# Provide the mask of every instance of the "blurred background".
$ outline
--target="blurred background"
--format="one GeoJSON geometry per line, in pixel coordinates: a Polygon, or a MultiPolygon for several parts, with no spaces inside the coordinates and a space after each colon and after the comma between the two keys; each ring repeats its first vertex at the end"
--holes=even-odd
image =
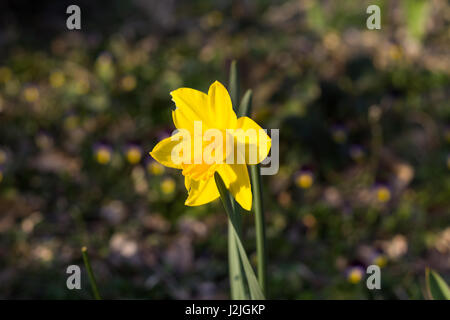
{"type": "MultiPolygon", "coordinates": [[[[238,59],[242,89],[254,89],[253,118],[265,128],[280,128],[280,169],[277,175],[263,177],[269,265],[269,299],[424,299],[424,269],[429,265],[450,281],[450,6],[447,0],[357,1],[249,1],[195,1],[159,0],[107,1],[17,1],[0,2],[0,299],[76,299],[93,298],[83,266],[82,290],[66,289],[66,267],[72,264],[83,265],[80,248],[86,244],[103,298],[176,299],[228,299],[227,217],[219,201],[195,208],[183,206],[187,194],[180,173],[153,162],[148,152],[173,130],[170,91],[183,86],[205,91],[215,79],[227,85],[230,60],[238,59]],[[66,7],[77,3],[81,9],[82,31],[69,31],[66,27],[66,7]],[[365,268],[372,264],[380,265],[382,290],[367,290],[365,268]],[[381,7],[381,30],[366,29],[366,8],[373,3],[381,7]]],[[[252,215],[244,215],[244,241],[251,260],[255,262],[254,224],[252,215]]]]}

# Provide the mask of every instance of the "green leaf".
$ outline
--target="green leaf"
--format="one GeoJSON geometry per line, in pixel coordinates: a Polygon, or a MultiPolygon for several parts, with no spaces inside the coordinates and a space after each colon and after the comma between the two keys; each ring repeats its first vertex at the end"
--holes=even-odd
{"type": "Polygon", "coordinates": [[[450,300],[450,289],[446,283],[439,274],[432,270],[426,267],[426,285],[428,294],[431,299],[438,300],[450,300]]]}
{"type": "Polygon", "coordinates": [[[240,256],[244,269],[250,293],[250,295],[252,300],[265,300],[265,298],[256,276],[247,256],[245,250],[239,237],[233,225],[231,225],[239,251],[240,256]]]}
{"type": "MultiPolygon", "coordinates": [[[[234,200],[229,192],[226,188],[222,179],[218,173],[216,172],[214,176],[215,178],[216,184],[220,194],[223,205],[229,217],[229,231],[230,229],[229,237],[234,238],[234,243],[238,250],[239,255],[237,260],[235,255],[230,255],[233,260],[233,268],[237,268],[238,262],[239,260],[239,267],[244,269],[245,277],[239,277],[238,280],[243,283],[246,279],[247,281],[248,289],[250,293],[250,298],[254,300],[263,300],[265,299],[260,286],[247,256],[239,235],[236,222],[238,217],[237,206],[233,206],[233,202],[234,200]]],[[[238,289],[231,290],[233,295],[233,291],[242,293],[241,284],[238,289]]],[[[244,299],[248,299],[245,288],[244,289],[244,299]]],[[[229,245],[231,242],[229,238],[229,245]]]]}
{"type": "Polygon", "coordinates": [[[237,66],[237,63],[234,59],[231,64],[230,70],[229,81],[229,91],[232,102],[233,107],[236,114],[238,114],[239,100],[240,93],[239,86],[239,78],[237,66]]]}
{"type": "MultiPolygon", "coordinates": [[[[239,250],[237,244],[235,240],[235,235],[234,228],[232,228],[233,224],[229,216],[228,227],[228,244],[229,248],[228,252],[229,266],[229,270],[231,297],[234,300],[244,300],[249,299],[248,293],[245,287],[245,280],[244,278],[242,262],[240,258],[239,250]]],[[[234,199],[230,200],[234,202],[234,199]]]]}
{"type": "Polygon", "coordinates": [[[240,116],[245,116],[249,117],[251,112],[252,96],[252,90],[248,89],[244,95],[244,96],[241,101],[240,110],[240,116]]]}
{"type": "Polygon", "coordinates": [[[239,250],[235,238],[235,233],[233,225],[238,223],[236,220],[235,211],[236,206],[235,205],[234,200],[231,195],[221,181],[222,185],[219,189],[222,188],[221,199],[229,218],[228,225],[228,247],[229,270],[231,297],[234,300],[250,299],[245,288],[245,282],[242,263],[240,257],[239,250]],[[233,224],[232,220],[234,220],[234,224],[233,224]]]}

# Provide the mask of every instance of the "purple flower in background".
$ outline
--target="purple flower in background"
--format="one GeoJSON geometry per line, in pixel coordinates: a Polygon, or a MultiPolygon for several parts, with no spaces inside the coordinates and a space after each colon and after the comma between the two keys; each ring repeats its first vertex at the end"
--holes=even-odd
{"type": "Polygon", "coordinates": [[[142,148],[136,144],[129,144],[125,149],[125,153],[127,161],[131,164],[136,164],[140,162],[142,157],[142,148]]]}
{"type": "Polygon", "coordinates": [[[163,140],[171,136],[172,135],[172,131],[167,129],[163,130],[159,130],[156,135],[158,140],[158,141],[163,140]]]}
{"type": "Polygon", "coordinates": [[[311,170],[305,169],[301,170],[295,174],[295,184],[299,187],[303,189],[307,189],[311,187],[314,181],[314,176],[311,170]]]}
{"type": "Polygon", "coordinates": [[[352,159],[357,162],[359,162],[364,159],[365,155],[365,151],[363,147],[361,145],[357,145],[355,144],[351,146],[349,150],[349,154],[352,159]]]}
{"type": "Polygon", "coordinates": [[[147,159],[146,162],[146,167],[148,172],[153,175],[158,176],[162,175],[165,171],[165,167],[156,161],[152,159],[147,159]]]}
{"type": "Polygon", "coordinates": [[[333,125],[331,128],[331,133],[332,137],[335,142],[340,144],[344,143],[347,139],[347,130],[345,126],[341,125],[333,125]]]}
{"type": "Polygon", "coordinates": [[[97,162],[101,164],[106,164],[110,162],[112,157],[112,148],[108,145],[103,143],[99,143],[94,145],[94,155],[97,162]]]}
{"type": "Polygon", "coordinates": [[[351,266],[347,268],[345,273],[347,279],[350,283],[355,284],[359,283],[362,279],[364,275],[364,268],[360,265],[354,265],[356,266],[351,266]]]}
{"type": "Polygon", "coordinates": [[[392,193],[389,187],[383,184],[378,184],[374,186],[375,197],[378,202],[384,203],[388,202],[391,199],[392,193]]]}

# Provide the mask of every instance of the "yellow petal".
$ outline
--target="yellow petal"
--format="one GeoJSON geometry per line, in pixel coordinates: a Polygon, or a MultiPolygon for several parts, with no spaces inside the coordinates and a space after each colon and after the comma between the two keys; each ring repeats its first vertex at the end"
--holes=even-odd
{"type": "Polygon", "coordinates": [[[231,193],[236,200],[241,206],[244,210],[250,211],[252,206],[252,194],[250,181],[248,173],[247,165],[243,164],[224,164],[219,166],[217,170],[224,182],[226,187],[231,193]]]}
{"type": "Polygon", "coordinates": [[[247,117],[240,117],[237,121],[237,126],[238,130],[236,130],[234,135],[236,138],[238,146],[241,145],[245,145],[245,162],[248,164],[254,164],[259,163],[264,160],[267,156],[270,150],[271,146],[271,138],[267,134],[256,122],[251,119],[247,117]],[[252,158],[250,155],[250,152],[255,152],[252,158]],[[239,131],[240,128],[243,131],[239,131]]]}
{"type": "Polygon", "coordinates": [[[195,89],[185,88],[181,88],[171,92],[172,99],[176,105],[176,109],[172,113],[173,121],[177,129],[186,129],[193,132],[194,121],[203,121],[203,127],[209,127],[208,114],[208,96],[204,93],[195,89]]]}
{"type": "Polygon", "coordinates": [[[177,164],[172,161],[172,152],[173,148],[177,146],[180,143],[182,143],[181,135],[182,134],[178,133],[161,141],[154,147],[150,154],[154,159],[165,166],[178,169],[181,169],[181,164],[177,164]]]}
{"type": "Polygon", "coordinates": [[[185,184],[186,190],[189,192],[191,181],[193,179],[189,178],[191,177],[185,176],[185,182],[184,180],[185,184]]]}
{"type": "Polygon", "coordinates": [[[185,179],[185,185],[189,192],[188,198],[185,200],[185,205],[190,206],[197,206],[205,204],[217,199],[220,195],[215,183],[215,181],[213,177],[206,180],[201,180],[197,181],[190,178],[186,176],[185,179]]]}
{"type": "Polygon", "coordinates": [[[210,114],[209,113],[211,123],[214,123],[214,128],[221,129],[232,129],[236,128],[237,121],[237,117],[233,109],[231,99],[227,90],[220,82],[216,81],[210,86],[208,93],[209,108],[210,114]]]}

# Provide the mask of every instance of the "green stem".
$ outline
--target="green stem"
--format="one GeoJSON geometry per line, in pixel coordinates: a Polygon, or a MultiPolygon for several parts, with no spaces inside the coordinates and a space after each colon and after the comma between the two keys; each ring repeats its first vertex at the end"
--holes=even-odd
{"type": "Polygon", "coordinates": [[[238,61],[234,60],[231,63],[229,79],[229,89],[230,95],[232,102],[233,107],[235,112],[238,113],[239,106],[240,86],[238,73],[237,62],[238,61]]]}
{"type": "Polygon", "coordinates": [[[85,266],[88,273],[89,278],[94,297],[95,297],[96,300],[101,300],[101,299],[97,286],[93,272],[92,268],[91,267],[87,253],[87,249],[84,245],[81,250],[85,266]]]}
{"type": "Polygon", "coordinates": [[[249,117],[251,113],[252,96],[253,94],[251,89],[248,89],[244,95],[241,102],[240,111],[240,116],[245,116],[249,117]]]}
{"type": "Polygon", "coordinates": [[[256,234],[257,264],[257,268],[258,280],[264,295],[267,296],[266,288],[267,282],[267,272],[266,268],[267,262],[266,252],[265,233],[265,222],[263,209],[262,202],[262,194],[261,183],[260,168],[259,164],[255,165],[250,165],[250,170],[251,182],[253,190],[254,203],[255,221],[256,234]]]}
{"type": "MultiPolygon", "coordinates": [[[[257,254],[257,267],[258,281],[265,296],[267,295],[267,267],[266,247],[265,238],[265,222],[262,201],[262,192],[260,170],[259,164],[255,165],[249,165],[250,169],[250,174],[252,189],[254,200],[253,202],[255,215],[256,244],[257,254]]],[[[252,90],[247,90],[241,102],[241,116],[245,116],[249,117],[251,115],[252,107],[252,90]]]]}
{"type": "MultiPolygon", "coordinates": [[[[229,260],[230,284],[231,294],[231,299],[236,300],[248,299],[245,288],[242,263],[239,257],[239,250],[235,238],[234,232],[236,232],[239,237],[241,236],[241,218],[239,215],[235,201],[227,190],[225,197],[228,197],[230,205],[228,206],[232,209],[226,209],[228,217],[228,244],[229,248],[228,252],[229,260]]],[[[221,195],[222,200],[224,196],[221,195]]]]}

